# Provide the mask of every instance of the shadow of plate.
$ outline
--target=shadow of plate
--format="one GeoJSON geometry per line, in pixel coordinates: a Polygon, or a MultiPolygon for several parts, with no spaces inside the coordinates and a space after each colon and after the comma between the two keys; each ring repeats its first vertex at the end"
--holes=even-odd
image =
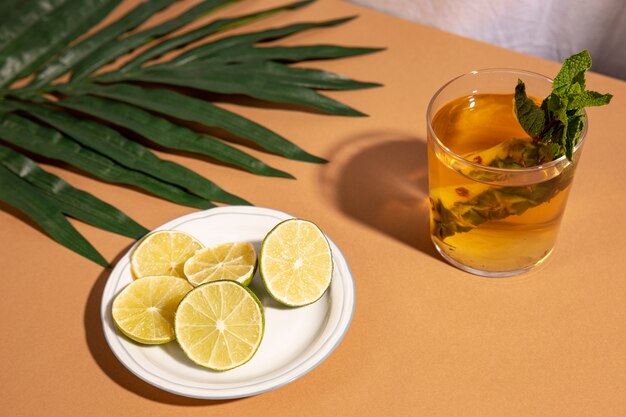
{"type": "MultiPolygon", "coordinates": [[[[98,277],[89,294],[84,311],[84,321],[85,335],[90,353],[100,369],[115,383],[130,392],[152,401],[166,404],[188,406],[213,406],[243,399],[221,400],[213,400],[197,399],[180,396],[164,391],[145,382],[136,376],[123,366],[112,352],[104,336],[103,326],[100,314],[100,309],[104,288],[112,270],[106,268],[98,277]]],[[[116,264],[119,260],[129,249],[130,245],[121,252],[112,264],[116,264]]],[[[180,355],[184,355],[181,350],[180,355]]]]}

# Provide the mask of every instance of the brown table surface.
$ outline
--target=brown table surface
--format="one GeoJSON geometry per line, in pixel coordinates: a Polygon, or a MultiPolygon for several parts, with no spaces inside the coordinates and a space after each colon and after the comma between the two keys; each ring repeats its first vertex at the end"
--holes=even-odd
{"type": "MultiPolygon", "coordinates": [[[[358,14],[358,20],[339,27],[305,32],[280,43],[285,44],[329,43],[388,47],[384,53],[310,64],[363,80],[384,82],[385,88],[329,94],[369,114],[369,118],[334,117],[305,112],[226,105],[288,137],[312,153],[331,159],[329,165],[302,164],[252,150],[259,157],[298,176],[296,181],[263,178],[181,156],[171,157],[257,204],[315,221],[342,249],[353,271],[358,302],[351,326],[340,346],[315,370],[286,386],[254,397],[228,401],[197,400],[169,394],[139,380],[118,362],[104,340],[99,314],[101,294],[110,272],[60,246],[4,205],[0,215],[0,240],[3,246],[0,315],[1,340],[0,415],[8,416],[407,416],[626,416],[626,195],[624,185],[626,83],[596,74],[588,75],[588,88],[616,95],[609,107],[590,110],[589,133],[554,255],[544,269],[511,279],[483,279],[454,269],[437,256],[427,234],[425,113],[428,100],[437,88],[452,77],[476,68],[511,67],[555,75],[560,65],[455,36],[335,0],[324,0],[304,9],[273,17],[242,30],[358,14]]],[[[194,210],[52,167],[74,185],[86,189],[117,206],[150,229],[194,210]]],[[[115,261],[133,241],[75,222],[108,260],[115,261]]],[[[285,2],[252,0],[221,10],[219,15],[235,15],[285,2]]],[[[117,9],[115,16],[132,5],[130,0],[117,9]]],[[[179,3],[168,14],[187,6],[179,3]]]]}

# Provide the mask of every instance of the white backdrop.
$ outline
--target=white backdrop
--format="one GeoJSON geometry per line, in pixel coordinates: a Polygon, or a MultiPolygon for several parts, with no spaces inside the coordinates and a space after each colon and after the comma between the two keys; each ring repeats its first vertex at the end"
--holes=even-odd
{"type": "Polygon", "coordinates": [[[626,0],[354,0],[349,1],[454,33],[522,52],[561,62],[565,58],[584,49],[589,49],[594,62],[592,70],[626,80],[626,0]]]}

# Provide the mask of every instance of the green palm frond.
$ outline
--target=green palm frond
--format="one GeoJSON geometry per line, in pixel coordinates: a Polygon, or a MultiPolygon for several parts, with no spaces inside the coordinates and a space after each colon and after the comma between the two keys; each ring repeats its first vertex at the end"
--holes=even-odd
{"type": "Polygon", "coordinates": [[[255,21],[309,5],[313,0],[299,1],[245,15],[215,19],[195,29],[172,37],[171,33],[212,12],[242,0],[204,0],[179,15],[148,29],[135,30],[155,13],[168,7],[175,0],[146,0],[114,22],[75,43],[78,38],[103,19],[119,4],[121,0],[6,0],[0,7],[0,195],[0,201],[24,213],[59,243],[95,262],[106,266],[105,258],[66,220],[69,216],[111,232],[134,238],[140,238],[147,230],[116,208],[44,170],[32,158],[67,164],[85,174],[112,183],[131,186],[176,203],[202,209],[214,207],[215,203],[250,204],[245,200],[186,167],[160,158],[153,153],[150,146],[207,156],[216,161],[261,176],[293,178],[291,174],[271,166],[226,142],[233,136],[282,157],[312,163],[326,163],[325,159],[313,155],[272,130],[213,103],[181,92],[178,87],[222,94],[242,94],[259,100],[310,108],[335,115],[364,116],[361,112],[322,94],[318,90],[346,90],[376,87],[377,83],[357,81],[323,70],[290,66],[290,63],[355,56],[375,52],[382,49],[331,45],[263,46],[263,42],[274,41],[307,30],[336,26],[350,21],[354,17],[293,24],[235,35],[219,34],[255,21]],[[175,121],[190,121],[226,132],[225,137],[212,137],[175,121]],[[102,72],[104,66],[148,44],[146,49],[118,69],[102,72]],[[166,61],[154,62],[165,54],[181,49],[208,36],[218,36],[209,42],[189,49],[166,61]],[[128,130],[145,139],[141,144],[126,134],[128,130]]]}

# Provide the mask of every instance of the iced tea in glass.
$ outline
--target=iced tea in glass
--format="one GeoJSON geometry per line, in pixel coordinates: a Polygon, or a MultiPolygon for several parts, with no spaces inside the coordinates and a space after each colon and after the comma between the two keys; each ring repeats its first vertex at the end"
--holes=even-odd
{"type": "Polygon", "coordinates": [[[530,160],[524,152],[532,152],[532,140],[519,124],[514,109],[514,91],[518,78],[525,82],[529,97],[544,97],[551,92],[551,80],[538,74],[515,70],[493,69],[472,72],[452,80],[438,91],[431,101],[428,111],[428,137],[429,193],[431,207],[430,226],[431,237],[438,251],[452,264],[462,269],[479,275],[495,277],[515,275],[533,268],[544,262],[553,251],[572,182],[574,171],[582,149],[585,132],[576,147],[571,162],[564,157],[536,166],[523,166],[525,161],[530,160]]]}

